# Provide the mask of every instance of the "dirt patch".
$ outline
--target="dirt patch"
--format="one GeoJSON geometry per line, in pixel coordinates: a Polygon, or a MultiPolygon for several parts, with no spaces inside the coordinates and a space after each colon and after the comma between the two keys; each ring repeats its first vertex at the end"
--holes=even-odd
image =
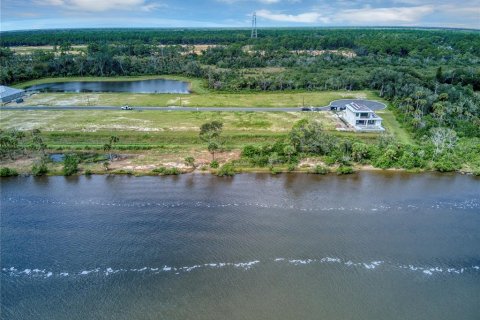
{"type": "MultiPolygon", "coordinates": [[[[355,94],[353,94],[355,100],[356,99],[367,99],[367,97],[366,93],[360,92],[355,92],[355,94]]],[[[340,96],[343,98],[348,98],[352,97],[352,93],[340,93],[340,96]]]]}

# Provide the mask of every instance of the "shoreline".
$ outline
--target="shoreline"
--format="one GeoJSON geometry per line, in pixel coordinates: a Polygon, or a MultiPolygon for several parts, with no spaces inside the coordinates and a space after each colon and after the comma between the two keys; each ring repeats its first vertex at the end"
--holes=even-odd
{"type": "MultiPolygon", "coordinates": [[[[336,172],[337,166],[326,166],[329,172],[321,173],[317,173],[313,171],[314,167],[304,167],[293,170],[289,170],[281,167],[273,167],[273,169],[268,167],[236,167],[233,174],[226,176],[231,177],[235,175],[254,174],[266,174],[274,176],[284,174],[304,174],[329,176],[333,175],[337,176],[354,175],[360,173],[393,173],[422,174],[430,174],[432,173],[446,175],[456,174],[474,176],[480,176],[471,170],[462,170],[443,172],[431,169],[421,169],[387,168],[385,169],[373,167],[372,165],[352,165],[353,172],[347,173],[340,173],[336,172]]],[[[207,168],[194,168],[196,169],[181,167],[168,167],[165,169],[174,169],[174,173],[157,173],[150,170],[137,170],[126,167],[122,167],[112,170],[103,171],[101,170],[92,170],[80,168],[78,172],[71,175],[75,177],[82,176],[133,176],[137,177],[150,176],[168,176],[191,175],[209,175],[223,177],[218,175],[219,169],[207,168]]],[[[18,170],[11,166],[5,166],[0,163],[0,168],[9,168],[18,171],[14,176],[25,177],[36,176],[31,172],[24,170],[18,170]]],[[[37,175],[37,177],[44,176],[66,176],[59,170],[53,170],[43,175],[37,175]]]]}

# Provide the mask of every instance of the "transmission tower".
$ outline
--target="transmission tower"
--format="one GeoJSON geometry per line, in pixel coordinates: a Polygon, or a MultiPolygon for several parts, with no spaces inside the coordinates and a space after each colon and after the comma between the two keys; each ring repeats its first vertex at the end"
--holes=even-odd
{"type": "Polygon", "coordinates": [[[257,25],[256,16],[256,12],[253,12],[252,19],[252,23],[251,36],[252,40],[253,38],[257,38],[257,25]]]}

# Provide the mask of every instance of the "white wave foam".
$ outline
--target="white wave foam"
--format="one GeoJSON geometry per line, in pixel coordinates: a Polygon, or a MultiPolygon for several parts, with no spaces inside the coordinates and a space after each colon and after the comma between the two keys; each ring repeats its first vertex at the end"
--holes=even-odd
{"type": "MultiPolygon", "coordinates": [[[[162,267],[146,267],[126,269],[116,269],[109,267],[103,269],[98,268],[76,272],[69,272],[65,271],[57,272],[37,268],[33,269],[28,268],[22,269],[14,267],[2,268],[2,276],[7,275],[15,277],[48,278],[53,277],[64,277],[87,276],[91,274],[103,274],[107,276],[114,274],[131,272],[132,273],[149,273],[153,274],[164,273],[171,273],[178,274],[191,272],[197,269],[216,269],[229,267],[236,269],[248,270],[263,263],[259,260],[253,260],[245,262],[216,262],[186,266],[177,267],[165,265],[162,267]]],[[[382,260],[377,260],[366,262],[355,262],[334,257],[322,257],[324,258],[306,259],[296,259],[276,258],[264,261],[264,264],[272,263],[277,264],[284,264],[292,266],[298,266],[314,264],[335,264],[347,267],[361,268],[367,270],[373,270],[383,265],[385,269],[396,270],[394,269],[416,272],[426,275],[431,276],[435,274],[456,274],[458,275],[469,272],[480,272],[480,266],[476,265],[465,267],[447,267],[443,266],[427,267],[389,263],[382,260]]]]}
{"type": "Polygon", "coordinates": [[[261,262],[259,260],[255,260],[253,261],[252,261],[244,263],[234,263],[233,266],[237,268],[244,268],[242,269],[247,270],[251,268],[255,265],[261,262]]]}

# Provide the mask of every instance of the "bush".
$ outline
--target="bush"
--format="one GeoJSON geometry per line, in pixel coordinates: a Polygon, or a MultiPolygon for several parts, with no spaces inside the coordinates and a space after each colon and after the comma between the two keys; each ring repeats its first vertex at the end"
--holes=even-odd
{"type": "Polygon", "coordinates": [[[92,171],[89,169],[85,170],[85,173],[83,173],[87,176],[88,176],[92,175],[92,171]]]}
{"type": "Polygon", "coordinates": [[[326,164],[328,165],[332,165],[336,163],[337,161],[337,159],[333,156],[325,156],[323,159],[326,164]]]}
{"type": "Polygon", "coordinates": [[[274,175],[281,173],[283,171],[279,168],[277,168],[272,166],[270,169],[270,173],[274,175]]]}
{"type": "Polygon", "coordinates": [[[329,173],[330,170],[326,167],[322,165],[318,165],[316,166],[309,172],[315,174],[319,174],[323,175],[329,173]]]}
{"type": "Polygon", "coordinates": [[[354,169],[350,166],[349,166],[342,165],[337,168],[336,172],[338,175],[349,174],[350,174],[354,173],[354,169]]]}
{"type": "Polygon", "coordinates": [[[290,172],[294,171],[296,167],[295,164],[291,163],[287,166],[289,167],[286,169],[290,172]]]}
{"type": "Polygon", "coordinates": [[[370,149],[368,145],[364,143],[359,142],[355,142],[352,146],[352,156],[353,160],[358,162],[362,162],[365,160],[370,158],[370,149]]]}
{"type": "Polygon", "coordinates": [[[184,159],[186,165],[190,166],[191,167],[195,168],[195,158],[190,156],[184,159]]]}
{"type": "Polygon", "coordinates": [[[214,160],[210,163],[210,167],[215,169],[219,167],[219,165],[218,161],[214,160]]]}
{"type": "Polygon", "coordinates": [[[32,167],[32,174],[35,176],[42,176],[48,173],[48,168],[45,162],[43,160],[42,162],[38,164],[34,164],[32,167]]]}
{"type": "Polygon", "coordinates": [[[181,172],[178,170],[179,169],[174,167],[172,168],[161,167],[153,170],[152,169],[152,173],[163,175],[179,175],[181,172]]]}
{"type": "Polygon", "coordinates": [[[11,169],[7,167],[2,167],[0,170],[0,177],[5,177],[18,176],[18,172],[14,169],[11,169]]]}
{"type": "Polygon", "coordinates": [[[78,168],[79,160],[78,156],[75,154],[67,154],[64,159],[64,163],[63,172],[65,176],[69,176],[74,174],[78,172],[78,168]]]}
{"type": "Polygon", "coordinates": [[[135,173],[131,170],[128,170],[120,169],[113,172],[116,174],[132,175],[135,173]]]}
{"type": "Polygon", "coordinates": [[[222,165],[216,174],[221,177],[226,176],[234,176],[235,174],[235,168],[233,164],[231,163],[227,163],[223,165],[222,165]]]}
{"type": "Polygon", "coordinates": [[[405,151],[399,160],[398,163],[402,168],[409,169],[418,168],[422,168],[426,166],[426,162],[423,158],[421,153],[414,151],[405,151]]]}
{"type": "Polygon", "coordinates": [[[448,155],[444,155],[434,162],[433,167],[437,170],[441,172],[449,172],[456,171],[461,168],[459,164],[462,163],[456,157],[448,155]]]}

